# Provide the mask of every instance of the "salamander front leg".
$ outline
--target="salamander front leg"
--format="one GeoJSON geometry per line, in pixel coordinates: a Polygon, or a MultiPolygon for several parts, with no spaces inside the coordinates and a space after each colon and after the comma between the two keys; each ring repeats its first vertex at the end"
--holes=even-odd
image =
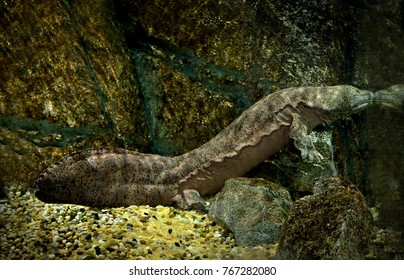
{"type": "Polygon", "coordinates": [[[303,123],[300,114],[293,114],[293,119],[292,123],[290,127],[290,132],[289,136],[294,142],[295,147],[301,151],[301,155],[303,159],[308,158],[312,162],[319,162],[323,160],[323,156],[317,151],[311,139],[308,134],[308,130],[307,126],[303,123]]]}
{"type": "Polygon", "coordinates": [[[206,203],[200,195],[199,192],[193,189],[186,189],[181,193],[176,195],[172,200],[179,207],[186,210],[191,209],[207,211],[208,207],[206,203]]]}

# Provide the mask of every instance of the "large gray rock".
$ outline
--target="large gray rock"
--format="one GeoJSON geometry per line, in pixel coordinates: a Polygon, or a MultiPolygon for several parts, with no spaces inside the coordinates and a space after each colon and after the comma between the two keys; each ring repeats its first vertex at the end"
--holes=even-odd
{"type": "Polygon", "coordinates": [[[333,178],[328,182],[322,180],[323,185],[331,184],[331,188],[323,187],[324,191],[303,198],[295,202],[288,219],[283,226],[282,232],[277,251],[277,259],[364,259],[367,252],[369,239],[373,222],[371,213],[362,194],[351,184],[344,180],[340,180],[338,185],[338,179],[333,178]]]}
{"type": "Polygon", "coordinates": [[[291,197],[288,191],[278,185],[262,179],[235,178],[227,181],[224,187],[216,196],[210,207],[209,214],[213,220],[222,226],[230,230],[234,233],[237,245],[244,246],[254,246],[260,244],[276,243],[280,235],[282,225],[287,218],[290,209],[292,205],[291,197]]]}

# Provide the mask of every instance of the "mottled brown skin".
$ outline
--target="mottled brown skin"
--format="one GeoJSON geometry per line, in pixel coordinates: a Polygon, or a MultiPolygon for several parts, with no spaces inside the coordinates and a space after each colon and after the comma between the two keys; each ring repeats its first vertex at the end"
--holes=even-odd
{"type": "Polygon", "coordinates": [[[164,205],[175,203],[182,208],[204,208],[205,204],[200,196],[214,193],[220,190],[227,179],[244,175],[258,164],[278,151],[292,139],[296,147],[301,151],[302,157],[316,162],[323,158],[316,150],[308,134],[319,124],[336,120],[357,112],[374,103],[381,104],[391,107],[400,107],[404,96],[404,85],[397,85],[387,90],[374,93],[350,86],[342,85],[330,87],[313,87],[291,88],[272,93],[254,104],[214,138],[200,147],[180,156],[174,157],[165,157],[157,155],[139,153],[122,149],[109,148],[85,150],[65,157],[45,170],[34,183],[35,195],[44,202],[63,203],[71,203],[102,207],[137,205],[164,205]]]}

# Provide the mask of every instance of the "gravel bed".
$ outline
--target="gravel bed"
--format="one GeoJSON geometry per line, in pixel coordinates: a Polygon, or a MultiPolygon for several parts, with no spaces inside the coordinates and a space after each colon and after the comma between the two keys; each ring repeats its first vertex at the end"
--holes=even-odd
{"type": "Polygon", "coordinates": [[[272,259],[277,245],[269,245],[253,247],[237,247],[232,233],[225,230],[212,222],[206,214],[193,211],[184,211],[171,207],[162,207],[136,206],[100,209],[68,204],[47,204],[40,201],[30,192],[17,191],[8,194],[8,198],[0,201],[0,259],[272,259]]]}
{"type": "MultiPolygon", "coordinates": [[[[47,204],[40,201],[31,192],[18,191],[8,194],[8,198],[0,200],[0,259],[147,259],[151,260],[164,259],[274,259],[277,244],[252,247],[240,247],[235,245],[234,235],[212,222],[206,214],[194,211],[184,211],[171,207],[159,206],[155,207],[145,206],[136,206],[100,209],[70,204],[47,204]]],[[[404,255],[404,246],[400,232],[375,227],[369,244],[369,252],[366,259],[402,259],[404,255]]]]}

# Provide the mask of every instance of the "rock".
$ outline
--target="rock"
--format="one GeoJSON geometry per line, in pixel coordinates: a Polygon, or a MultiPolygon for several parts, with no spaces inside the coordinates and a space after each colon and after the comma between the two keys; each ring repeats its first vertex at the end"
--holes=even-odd
{"type": "Polygon", "coordinates": [[[2,39],[1,48],[5,50],[0,56],[1,61],[0,68],[0,92],[8,97],[0,99],[1,125],[30,131],[29,140],[34,141],[42,146],[65,146],[84,142],[91,143],[94,137],[106,144],[113,139],[123,145],[144,145],[146,138],[142,108],[135,71],[121,30],[115,22],[115,14],[111,1],[99,0],[88,3],[75,3],[71,2],[49,3],[35,0],[28,5],[3,1],[0,6],[4,15],[1,26],[2,39]]]}
{"type": "Polygon", "coordinates": [[[68,152],[86,147],[105,145],[121,146],[134,148],[144,148],[147,144],[147,131],[134,68],[122,31],[114,21],[115,16],[111,1],[97,0],[90,3],[79,3],[68,1],[55,3],[36,1],[28,3],[15,3],[9,0],[0,2],[0,9],[3,15],[0,26],[0,62],[0,153],[2,157],[0,168],[3,177],[5,191],[10,192],[11,185],[18,185],[26,189],[44,168],[68,152]]]}
{"type": "Polygon", "coordinates": [[[402,49],[404,42],[402,17],[403,9],[403,4],[402,0],[376,0],[368,1],[360,0],[364,2],[363,8],[360,14],[357,18],[356,36],[358,40],[356,54],[356,58],[353,62],[353,83],[365,86],[374,90],[379,90],[404,81],[404,53],[402,49]]]}
{"type": "Polygon", "coordinates": [[[224,188],[217,194],[209,209],[209,216],[218,224],[230,230],[234,233],[237,245],[242,246],[253,246],[261,244],[277,243],[280,234],[282,225],[287,218],[290,209],[292,205],[291,197],[288,191],[278,185],[262,179],[235,178],[226,181],[224,188]]]}
{"type": "Polygon", "coordinates": [[[277,251],[276,258],[281,259],[364,259],[368,249],[368,243],[373,223],[371,213],[362,194],[350,183],[344,180],[332,178],[328,181],[323,179],[323,185],[329,184],[334,185],[329,188],[323,186],[324,191],[303,198],[295,202],[288,219],[284,224],[277,251]],[[336,183],[340,181],[339,185],[336,183]]]}
{"type": "Polygon", "coordinates": [[[316,193],[321,193],[327,190],[334,188],[341,187],[341,186],[352,187],[351,183],[347,180],[346,179],[341,177],[336,176],[334,177],[320,177],[315,179],[314,182],[313,192],[316,193]]]}
{"type": "MultiPolygon", "coordinates": [[[[296,2],[264,1],[253,2],[238,0],[210,1],[197,4],[191,1],[178,1],[174,2],[160,1],[135,1],[119,0],[118,2],[123,13],[132,20],[128,25],[132,27],[132,34],[128,34],[132,40],[141,41],[154,45],[164,53],[172,55],[170,64],[192,75],[206,85],[208,77],[223,86],[215,89],[220,91],[228,89],[229,84],[233,86],[233,93],[239,94],[243,88],[247,90],[243,95],[252,95],[254,89],[265,89],[285,83],[290,85],[335,83],[339,78],[339,69],[344,63],[339,57],[345,50],[345,42],[341,40],[341,33],[350,36],[349,30],[344,30],[344,23],[340,19],[347,19],[350,11],[329,0],[300,1],[296,2]]],[[[138,43],[139,48],[149,51],[138,43]]]]}

